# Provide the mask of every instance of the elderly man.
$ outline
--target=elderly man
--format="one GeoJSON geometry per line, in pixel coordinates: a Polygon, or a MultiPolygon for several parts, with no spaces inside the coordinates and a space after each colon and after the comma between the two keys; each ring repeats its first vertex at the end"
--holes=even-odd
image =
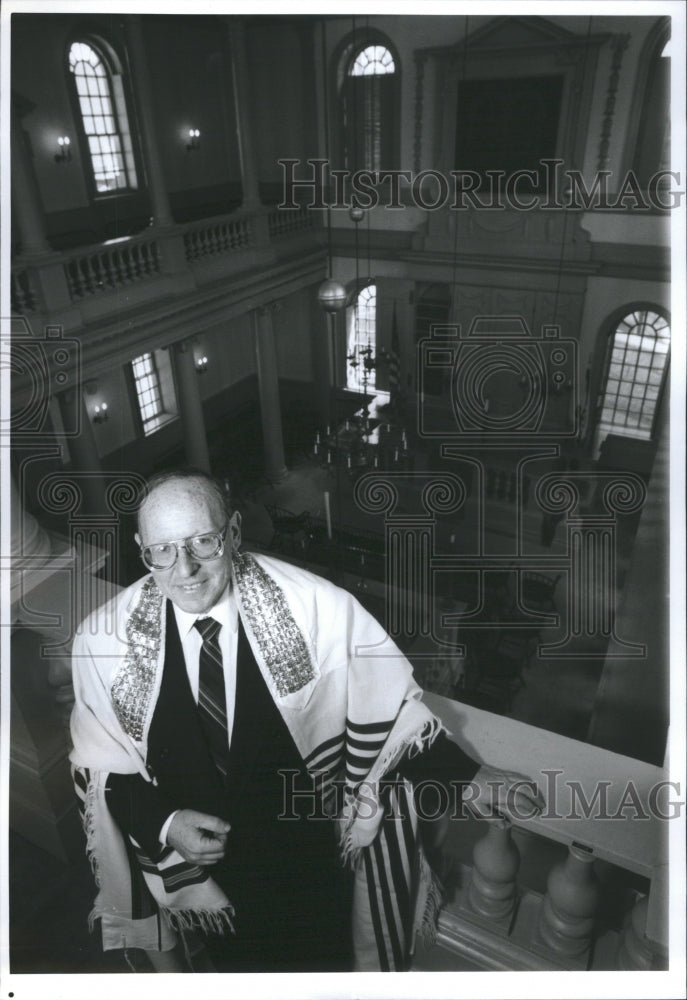
{"type": "MultiPolygon", "coordinates": [[[[222,971],[312,971],[405,968],[414,931],[432,916],[437,891],[420,842],[411,781],[432,779],[450,783],[458,796],[480,767],[442,734],[440,723],[422,703],[408,663],[377,622],[347,592],[314,575],[270,557],[240,553],[240,516],[226,508],[224,491],[202,471],[182,470],[154,476],[140,506],[137,540],[148,574],[84,621],[74,643],[73,764],[76,786],[83,801],[87,845],[100,887],[92,917],[101,919],[104,948],[144,948],[158,970],[173,969],[174,943],[202,936],[215,968],[222,971]]],[[[496,780],[504,797],[520,776],[481,768],[476,787],[496,780]]]]}

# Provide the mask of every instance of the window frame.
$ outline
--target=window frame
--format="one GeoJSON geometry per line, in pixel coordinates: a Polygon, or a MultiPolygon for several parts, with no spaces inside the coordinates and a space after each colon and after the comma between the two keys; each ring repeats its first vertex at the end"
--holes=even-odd
{"type": "Polygon", "coordinates": [[[64,63],[75,131],[78,139],[79,155],[90,202],[105,202],[114,198],[135,197],[144,191],[144,172],[137,139],[137,132],[133,101],[125,61],[112,43],[97,32],[90,30],[83,30],[72,33],[65,44],[64,63]],[[116,129],[121,143],[124,162],[124,171],[127,181],[126,186],[106,191],[98,190],[88,134],[86,130],[75,75],[70,66],[70,53],[74,43],[84,43],[93,49],[102,61],[106,71],[116,129]],[[127,163],[126,141],[128,128],[131,164],[127,163]],[[125,128],[122,127],[120,101],[123,105],[126,117],[125,128]],[[130,183],[130,171],[134,172],[135,186],[130,183]],[[114,87],[117,79],[119,88],[114,87]],[[117,88],[120,92],[118,101],[117,88]]]}
{"type": "MultiPolygon", "coordinates": [[[[398,50],[387,36],[373,27],[351,32],[341,40],[332,53],[328,76],[333,85],[329,88],[330,134],[334,165],[339,168],[345,168],[346,138],[343,117],[343,89],[349,70],[360,52],[370,46],[381,46],[388,50],[393,60],[394,66],[394,74],[383,74],[379,77],[393,77],[392,113],[388,118],[390,135],[389,145],[391,162],[381,164],[381,170],[400,169],[401,134],[402,66],[398,50]]],[[[354,79],[366,79],[363,75],[354,79]]]]}
{"type": "Polygon", "coordinates": [[[132,359],[127,366],[131,382],[133,399],[138,427],[144,437],[150,437],[177,417],[177,413],[166,407],[163,385],[155,350],[150,350],[132,359]],[[139,380],[134,367],[135,363],[149,357],[151,359],[152,373],[146,373],[154,375],[155,387],[159,400],[160,408],[152,417],[144,418],[139,387],[139,380]]]}
{"type": "MultiPolygon", "coordinates": [[[[377,284],[373,281],[369,281],[354,291],[352,300],[347,310],[346,351],[346,390],[361,393],[365,391],[361,379],[358,375],[357,370],[353,369],[349,360],[349,356],[353,351],[355,345],[357,352],[370,346],[373,358],[378,358],[377,329],[377,284]],[[362,337],[360,331],[360,325],[358,321],[358,311],[361,297],[371,289],[372,293],[368,298],[374,298],[374,311],[372,320],[373,326],[372,336],[362,337]]],[[[367,390],[377,392],[377,370],[373,368],[368,379],[367,390]]],[[[365,323],[370,322],[367,317],[365,323]]]]}
{"type": "MultiPolygon", "coordinates": [[[[636,441],[655,441],[658,420],[670,375],[670,362],[672,333],[670,316],[667,310],[654,303],[641,302],[627,305],[616,311],[606,324],[598,343],[598,376],[594,397],[594,418],[590,427],[595,454],[607,436],[614,434],[636,441]],[[653,313],[664,323],[668,331],[668,346],[656,397],[653,401],[650,431],[642,430],[639,424],[646,397],[645,392],[639,412],[637,426],[606,421],[602,416],[607,395],[616,336],[620,327],[635,314],[653,313]]],[[[622,376],[617,380],[619,388],[628,381],[623,380],[622,376]]],[[[616,399],[629,394],[617,392],[616,399]]],[[[631,386],[638,384],[633,375],[631,386]]],[[[655,357],[656,351],[652,349],[651,358],[655,357]]],[[[651,384],[647,378],[646,387],[651,384]]]]}

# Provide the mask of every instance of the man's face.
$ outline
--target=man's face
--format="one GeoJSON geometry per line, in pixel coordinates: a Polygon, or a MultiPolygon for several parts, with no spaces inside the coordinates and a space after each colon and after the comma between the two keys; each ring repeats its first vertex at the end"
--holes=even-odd
{"type": "MultiPolygon", "coordinates": [[[[181,540],[207,532],[222,532],[226,523],[226,515],[216,498],[201,480],[169,480],[155,488],[145,501],[139,515],[140,534],[136,534],[136,541],[141,546],[181,540]]],[[[222,555],[210,560],[201,561],[191,555],[179,544],[177,561],[167,570],[152,570],[152,575],[163,594],[184,611],[201,614],[210,610],[223,594],[231,579],[232,551],[233,542],[239,531],[239,516],[235,512],[230,519],[222,555]]]]}

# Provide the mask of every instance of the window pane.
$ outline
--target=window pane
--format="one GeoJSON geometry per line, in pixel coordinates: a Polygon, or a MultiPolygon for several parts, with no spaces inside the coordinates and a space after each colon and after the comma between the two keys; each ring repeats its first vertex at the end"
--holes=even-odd
{"type": "Polygon", "coordinates": [[[601,405],[601,421],[608,425],[633,429],[638,433],[631,435],[645,438],[651,434],[660,387],[665,377],[670,331],[665,318],[650,310],[637,310],[624,318],[617,326],[608,346],[606,384],[601,405]]]}
{"type": "Polygon", "coordinates": [[[89,150],[96,188],[100,192],[116,188],[126,188],[130,181],[132,187],[137,186],[133,155],[128,158],[127,171],[121,154],[122,146],[118,117],[126,122],[126,109],[120,80],[116,115],[112,89],[112,78],[106,61],[93,46],[85,42],[76,42],[70,47],[69,66],[75,78],[84,130],[89,140],[89,150]]]}

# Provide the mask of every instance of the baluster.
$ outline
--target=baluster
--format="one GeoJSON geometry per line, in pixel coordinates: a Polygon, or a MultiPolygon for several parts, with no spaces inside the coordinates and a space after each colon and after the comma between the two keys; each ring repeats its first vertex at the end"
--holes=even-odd
{"type": "Polygon", "coordinates": [[[12,272],[11,277],[11,307],[14,312],[23,312],[25,308],[25,299],[22,286],[20,281],[18,275],[12,272]]]}
{"type": "Polygon", "coordinates": [[[222,222],[218,226],[218,233],[220,250],[223,254],[228,252],[231,249],[230,236],[227,223],[222,222]]]}
{"type": "Polygon", "coordinates": [[[569,958],[579,957],[588,949],[591,941],[599,895],[598,880],[593,869],[594,858],[590,849],[581,845],[571,844],[566,861],[557,863],[551,870],[547,883],[547,891],[543,901],[538,927],[538,933],[542,941],[559,956],[569,958]]]}
{"type": "Polygon", "coordinates": [[[129,248],[130,270],[131,280],[136,281],[140,279],[142,272],[140,259],[141,255],[141,247],[135,243],[129,248]]]}
{"type": "Polygon", "coordinates": [[[120,285],[126,284],[127,280],[127,276],[124,264],[124,256],[121,250],[112,250],[112,260],[116,271],[117,283],[120,285]]]}
{"type": "Polygon", "coordinates": [[[69,287],[72,299],[81,298],[82,296],[80,276],[78,261],[73,259],[68,262],[66,267],[69,287]]]}
{"type": "Polygon", "coordinates": [[[658,957],[654,949],[645,937],[648,908],[648,896],[643,896],[636,903],[626,917],[619,943],[617,959],[617,967],[622,970],[647,970],[657,969],[658,957]]]}
{"type": "Polygon", "coordinates": [[[97,292],[99,287],[98,282],[98,275],[94,267],[93,258],[89,257],[84,257],[82,260],[82,269],[84,273],[84,284],[85,290],[93,294],[97,292]]]}
{"type": "Polygon", "coordinates": [[[469,907],[482,916],[496,920],[508,917],[514,909],[517,897],[516,878],[520,863],[520,854],[511,836],[511,824],[509,820],[502,818],[488,821],[487,833],[473,848],[473,869],[468,891],[469,907]]]}
{"type": "Polygon", "coordinates": [[[140,273],[142,277],[149,276],[154,270],[151,251],[152,247],[149,243],[140,244],[139,254],[140,273]]]}

